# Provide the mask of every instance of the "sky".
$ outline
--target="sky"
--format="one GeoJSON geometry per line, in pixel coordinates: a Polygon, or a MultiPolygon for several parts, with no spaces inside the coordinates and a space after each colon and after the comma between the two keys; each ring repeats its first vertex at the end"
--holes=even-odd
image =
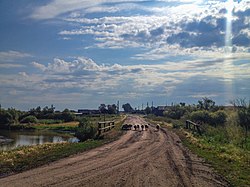
{"type": "Polygon", "coordinates": [[[22,110],[27,110],[39,106],[44,107],[53,104],[59,111],[65,108],[74,109],[85,108],[96,109],[101,103],[112,104],[119,100],[121,105],[128,102],[134,107],[154,103],[154,105],[162,105],[183,102],[191,105],[204,97],[212,98],[217,104],[226,105],[232,100],[240,98],[250,100],[250,0],[195,0],[74,0],[45,0],[41,1],[27,0],[0,0],[0,105],[5,108],[13,107],[22,110]]]}

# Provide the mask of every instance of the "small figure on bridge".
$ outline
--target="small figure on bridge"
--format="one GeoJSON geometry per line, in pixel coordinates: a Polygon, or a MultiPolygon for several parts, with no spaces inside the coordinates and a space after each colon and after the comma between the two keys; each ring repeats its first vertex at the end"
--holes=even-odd
{"type": "Polygon", "coordinates": [[[144,129],[144,125],[141,125],[142,132],[144,129]]]}
{"type": "Polygon", "coordinates": [[[140,127],[138,123],[137,128],[139,131],[140,129],[140,127]]]}
{"type": "Polygon", "coordinates": [[[160,125],[158,123],[156,126],[157,131],[159,131],[160,127],[160,125]]]}
{"type": "Polygon", "coordinates": [[[129,124],[128,126],[129,130],[132,130],[132,124],[129,124]]]}
{"type": "Polygon", "coordinates": [[[137,125],[134,125],[135,132],[137,129],[137,125]]]}

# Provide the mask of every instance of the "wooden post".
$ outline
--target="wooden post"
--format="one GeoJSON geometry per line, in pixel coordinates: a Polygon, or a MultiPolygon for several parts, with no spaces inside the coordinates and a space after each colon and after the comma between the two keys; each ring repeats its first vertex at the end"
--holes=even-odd
{"type": "Polygon", "coordinates": [[[98,122],[98,135],[102,134],[101,133],[101,124],[102,123],[98,122]]]}

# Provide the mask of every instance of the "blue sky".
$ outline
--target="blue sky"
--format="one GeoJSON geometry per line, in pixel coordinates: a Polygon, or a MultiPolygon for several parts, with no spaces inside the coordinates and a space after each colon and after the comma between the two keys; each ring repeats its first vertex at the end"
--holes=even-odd
{"type": "Polygon", "coordinates": [[[4,108],[13,107],[24,110],[38,106],[55,105],[57,109],[97,108],[101,103],[112,104],[119,100],[121,104],[129,102],[134,107],[154,101],[155,105],[160,105],[183,102],[193,104],[203,97],[213,98],[218,104],[228,104],[230,100],[241,98],[250,99],[250,0],[239,1],[197,0],[153,0],[52,0],[37,1],[29,0],[0,0],[0,103],[4,108]]]}

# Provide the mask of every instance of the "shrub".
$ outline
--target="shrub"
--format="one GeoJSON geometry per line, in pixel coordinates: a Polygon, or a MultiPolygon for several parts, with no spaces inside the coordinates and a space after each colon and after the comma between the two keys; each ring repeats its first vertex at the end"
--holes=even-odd
{"type": "Polygon", "coordinates": [[[196,111],[191,113],[191,120],[194,121],[198,121],[209,124],[210,125],[216,126],[219,125],[224,125],[226,121],[226,117],[227,117],[225,113],[225,112],[222,111],[210,112],[203,110],[199,111],[196,111]]]}
{"type": "Polygon", "coordinates": [[[190,117],[192,121],[199,121],[205,123],[209,123],[209,122],[211,119],[211,117],[208,111],[202,110],[198,111],[196,111],[192,112],[190,117]]]}
{"type": "Polygon", "coordinates": [[[173,106],[166,111],[164,113],[165,116],[173,119],[179,119],[184,115],[186,111],[185,108],[178,105],[174,105],[176,106],[173,106]]]}
{"type": "Polygon", "coordinates": [[[211,118],[211,120],[209,124],[216,126],[219,125],[224,125],[226,121],[226,117],[227,117],[225,113],[226,112],[220,111],[215,112],[210,114],[211,118]]]}
{"type": "Polygon", "coordinates": [[[30,115],[26,117],[21,120],[21,123],[37,123],[38,121],[36,117],[32,115],[30,115]]]}
{"type": "Polygon", "coordinates": [[[81,142],[85,141],[89,139],[94,139],[96,135],[97,131],[98,130],[94,127],[92,125],[86,118],[84,118],[79,121],[78,129],[77,127],[75,135],[80,141],[81,142]]]}

